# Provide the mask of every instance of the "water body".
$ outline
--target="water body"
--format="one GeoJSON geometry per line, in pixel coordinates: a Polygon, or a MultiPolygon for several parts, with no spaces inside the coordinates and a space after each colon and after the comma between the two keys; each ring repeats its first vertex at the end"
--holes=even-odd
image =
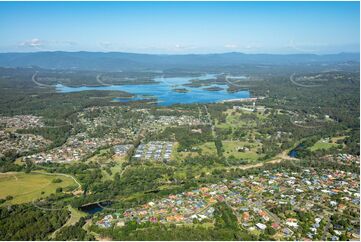
{"type": "Polygon", "coordinates": [[[290,151],[289,154],[290,157],[297,158],[300,150],[301,150],[305,147],[304,146],[302,143],[300,144],[295,148],[290,151]]]}
{"type": "Polygon", "coordinates": [[[91,204],[80,207],[79,209],[82,211],[92,215],[103,210],[104,208],[105,207],[110,205],[112,203],[108,202],[101,202],[100,204],[98,203],[91,204]]]}
{"type": "Polygon", "coordinates": [[[230,99],[249,98],[251,93],[248,90],[231,93],[227,92],[227,85],[210,85],[214,87],[218,86],[224,90],[214,91],[204,90],[203,87],[196,87],[182,86],[188,83],[193,79],[204,80],[213,79],[217,76],[214,74],[207,74],[199,77],[177,77],[165,78],[159,77],[154,79],[157,83],[152,84],[130,85],[119,85],[105,86],[89,87],[85,86],[77,87],[69,87],[60,84],[56,85],[56,91],[62,93],[77,92],[91,90],[100,90],[125,91],[135,95],[135,98],[126,99],[122,98],[116,101],[124,102],[133,100],[137,100],[149,98],[157,98],[159,106],[168,106],[174,104],[208,103],[216,102],[230,99]],[[174,91],[175,88],[184,88],[188,90],[188,92],[184,93],[174,91]]]}
{"type": "Polygon", "coordinates": [[[94,213],[99,212],[103,210],[104,209],[97,204],[90,204],[92,205],[88,205],[78,208],[82,211],[92,215],[92,214],[96,214],[94,213]]]}
{"type": "Polygon", "coordinates": [[[289,154],[290,157],[296,158],[298,154],[297,150],[291,150],[289,154]]]}

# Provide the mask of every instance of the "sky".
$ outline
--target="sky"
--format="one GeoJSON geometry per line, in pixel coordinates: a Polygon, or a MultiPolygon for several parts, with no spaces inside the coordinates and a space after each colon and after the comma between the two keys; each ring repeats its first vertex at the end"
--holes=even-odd
{"type": "Polygon", "coordinates": [[[46,51],[99,51],[108,52],[112,51],[165,54],[206,53],[236,52],[251,53],[313,53],[320,54],[344,52],[359,52],[360,40],[360,9],[359,2],[0,2],[0,52],[23,52],[46,51]]]}

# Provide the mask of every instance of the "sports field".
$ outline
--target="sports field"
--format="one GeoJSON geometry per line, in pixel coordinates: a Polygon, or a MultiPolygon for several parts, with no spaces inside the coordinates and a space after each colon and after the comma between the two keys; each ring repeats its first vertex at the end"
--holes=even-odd
{"type": "Polygon", "coordinates": [[[48,196],[52,193],[55,193],[57,187],[63,188],[63,191],[71,187],[76,188],[77,184],[69,177],[62,176],[58,175],[51,175],[30,173],[12,172],[10,173],[0,173],[0,199],[4,199],[8,196],[12,196],[13,198],[0,205],[16,204],[30,202],[35,199],[48,196]],[[61,182],[56,183],[52,182],[55,179],[61,179],[61,182]]]}

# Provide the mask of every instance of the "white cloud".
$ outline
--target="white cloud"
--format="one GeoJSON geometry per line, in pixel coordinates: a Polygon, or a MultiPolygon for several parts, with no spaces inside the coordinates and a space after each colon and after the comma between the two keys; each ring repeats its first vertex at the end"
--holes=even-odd
{"type": "Polygon", "coordinates": [[[186,50],[191,50],[196,48],[195,46],[187,45],[176,44],[175,43],[174,48],[170,48],[170,49],[179,50],[183,50],[181,51],[186,50]]]}
{"type": "Polygon", "coordinates": [[[36,38],[32,38],[34,39],[23,41],[25,42],[20,43],[20,46],[28,47],[37,48],[41,48],[39,47],[43,46],[43,42],[40,39],[36,38]]]}
{"type": "Polygon", "coordinates": [[[234,49],[238,47],[238,45],[234,44],[228,44],[224,45],[224,47],[230,49],[234,49]]]}
{"type": "Polygon", "coordinates": [[[77,42],[65,40],[66,41],[49,41],[45,43],[52,47],[57,47],[61,46],[59,47],[70,46],[68,47],[76,46],[77,44],[77,42]]]}
{"type": "Polygon", "coordinates": [[[113,43],[106,41],[101,41],[103,42],[99,42],[98,45],[102,50],[107,51],[111,51],[115,49],[115,45],[113,43]]]}
{"type": "Polygon", "coordinates": [[[321,46],[327,46],[327,44],[310,44],[304,43],[301,44],[297,43],[297,45],[293,39],[291,39],[286,47],[292,50],[296,50],[294,51],[309,53],[316,52],[316,50],[312,47],[315,47],[317,45],[320,47],[321,46]]]}
{"type": "Polygon", "coordinates": [[[42,40],[38,38],[34,38],[32,39],[23,41],[17,45],[17,48],[23,50],[30,50],[35,49],[44,51],[63,50],[71,50],[77,47],[77,43],[73,41],[65,40],[42,40]]]}

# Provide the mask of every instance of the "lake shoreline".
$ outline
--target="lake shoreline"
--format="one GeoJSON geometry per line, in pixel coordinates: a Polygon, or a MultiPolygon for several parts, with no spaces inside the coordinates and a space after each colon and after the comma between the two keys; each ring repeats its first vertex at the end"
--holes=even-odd
{"type": "MultiPolygon", "coordinates": [[[[113,91],[121,91],[129,93],[134,96],[130,98],[124,98],[122,97],[113,99],[113,101],[125,102],[136,101],[140,101],[149,98],[143,98],[148,96],[157,100],[159,106],[169,106],[175,104],[209,103],[214,103],[234,99],[250,98],[251,96],[249,90],[242,90],[235,92],[229,92],[226,90],[228,86],[227,84],[218,84],[208,88],[201,88],[185,86],[185,84],[189,84],[195,77],[173,77],[169,78],[159,77],[153,80],[157,83],[142,85],[116,85],[92,87],[85,86],[79,87],[70,87],[60,84],[56,85],[56,91],[59,93],[77,92],[94,90],[113,91]],[[212,90],[206,90],[210,88],[212,90]]],[[[217,76],[217,74],[206,74],[197,78],[199,80],[208,80],[217,76]]]]}

